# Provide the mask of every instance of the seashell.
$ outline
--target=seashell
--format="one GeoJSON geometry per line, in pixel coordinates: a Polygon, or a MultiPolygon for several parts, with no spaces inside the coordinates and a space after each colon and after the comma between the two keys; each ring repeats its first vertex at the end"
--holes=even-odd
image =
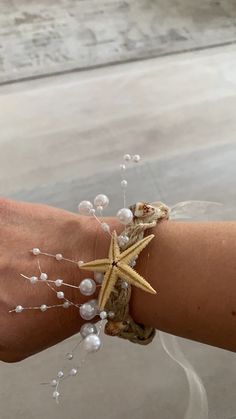
{"type": "Polygon", "coordinates": [[[135,204],[130,206],[129,208],[132,212],[134,217],[137,218],[144,218],[152,216],[155,212],[155,208],[148,203],[144,202],[138,202],[135,204]]]}

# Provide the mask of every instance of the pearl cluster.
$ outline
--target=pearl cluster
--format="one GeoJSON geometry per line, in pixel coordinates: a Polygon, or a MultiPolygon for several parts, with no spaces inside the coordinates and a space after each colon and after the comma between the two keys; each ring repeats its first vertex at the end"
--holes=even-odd
{"type": "MultiPolygon", "coordinates": [[[[94,323],[88,323],[97,316],[99,316],[102,325],[106,318],[113,318],[114,314],[113,312],[99,311],[98,306],[98,302],[96,299],[92,299],[82,304],[76,304],[66,299],[64,291],[57,291],[56,288],[64,286],[65,287],[70,287],[77,288],[83,296],[92,296],[96,290],[97,287],[102,283],[104,275],[99,272],[95,272],[94,279],[88,278],[83,279],[78,286],[76,286],[66,283],[63,279],[59,278],[52,280],[49,277],[47,273],[41,271],[40,264],[39,263],[40,274],[29,277],[25,275],[21,274],[23,278],[28,279],[30,283],[34,285],[36,284],[43,283],[48,286],[55,292],[58,299],[64,302],[61,304],[50,305],[42,304],[36,307],[23,307],[22,305],[18,305],[12,310],[9,312],[21,313],[25,310],[30,310],[37,309],[45,313],[48,309],[58,307],[68,308],[72,305],[80,309],[79,310],[81,318],[88,322],[82,325],[80,332],[82,340],[79,344],[82,343],[86,354],[96,352],[101,348],[101,340],[99,336],[100,329],[99,331],[94,323]]],[[[78,372],[79,366],[75,366],[65,373],[61,370],[58,370],[57,377],[51,380],[50,384],[53,389],[53,398],[58,402],[60,394],[59,389],[60,382],[67,378],[76,376],[78,372]]],[[[73,352],[66,355],[66,359],[70,361],[74,358],[73,352]]],[[[36,255],[44,254],[42,251],[35,252],[33,248],[32,253],[36,255]]]]}
{"type": "MultiPolygon", "coordinates": [[[[62,303],[52,305],[42,304],[38,306],[23,307],[22,305],[18,305],[12,310],[9,312],[21,313],[25,310],[39,310],[45,313],[48,309],[61,307],[66,309],[73,305],[74,306],[79,309],[81,318],[87,322],[82,325],[80,332],[82,339],[83,346],[86,354],[96,352],[101,348],[101,340],[99,336],[100,329],[99,331],[95,325],[89,322],[97,316],[99,316],[102,325],[106,318],[114,318],[114,312],[99,311],[98,306],[98,302],[96,299],[92,299],[82,304],[76,304],[66,298],[64,291],[59,291],[56,289],[63,287],[72,287],[79,290],[82,295],[87,296],[92,296],[95,292],[97,287],[101,286],[104,276],[102,272],[94,272],[94,278],[84,278],[78,286],[72,285],[59,278],[51,280],[46,272],[42,272],[39,261],[38,262],[40,272],[39,275],[34,275],[30,277],[23,274],[20,275],[29,281],[33,285],[42,283],[48,286],[51,290],[55,292],[58,300],[62,301],[62,303]]],[[[60,382],[66,378],[75,376],[78,373],[79,365],[70,369],[67,374],[60,370],[57,374],[57,378],[52,379],[49,384],[53,387],[53,397],[58,403],[59,395],[60,397],[59,386],[60,382]]],[[[56,255],[49,254],[41,251],[37,248],[33,248],[31,252],[36,256],[43,255],[56,257],[56,255]]],[[[65,358],[71,361],[74,357],[73,353],[68,353],[65,358]]],[[[81,265],[82,261],[77,262],[69,260],[71,262],[75,262],[81,265]]],[[[62,260],[62,258],[56,258],[58,260],[62,260]]]]}
{"type": "MultiPolygon", "coordinates": [[[[71,361],[74,357],[73,351],[81,344],[83,344],[84,351],[88,354],[96,352],[101,348],[101,340],[99,336],[103,322],[107,317],[113,318],[115,313],[102,311],[99,315],[100,315],[101,321],[98,329],[95,324],[89,322],[82,325],[80,330],[80,334],[82,339],[76,346],[72,352],[66,354],[66,360],[71,361]]],[[[57,374],[57,378],[52,379],[49,384],[54,388],[53,394],[53,398],[57,400],[57,403],[60,395],[58,388],[61,381],[66,378],[76,376],[78,372],[79,366],[75,366],[77,367],[70,368],[66,375],[60,369],[57,374]]],[[[97,300],[91,300],[83,305],[84,307],[84,312],[87,321],[91,315],[92,310],[93,312],[93,318],[96,314],[97,310],[97,300]],[[85,304],[87,304],[86,308],[85,304]]],[[[82,362],[85,360],[83,358],[82,362]]]]}
{"type": "Polygon", "coordinates": [[[125,154],[123,157],[126,162],[128,162],[132,161],[136,163],[138,163],[139,162],[141,158],[140,155],[136,154],[135,155],[125,154]]]}
{"type": "Polygon", "coordinates": [[[109,233],[110,235],[110,226],[106,223],[102,221],[99,220],[96,215],[95,216],[97,210],[98,215],[103,216],[103,210],[108,207],[109,203],[109,198],[104,194],[98,194],[94,199],[94,207],[92,203],[93,202],[91,202],[87,200],[81,201],[78,206],[78,208],[79,214],[83,215],[92,216],[98,221],[103,231],[109,233]]]}
{"type": "Polygon", "coordinates": [[[96,211],[97,210],[98,212],[102,212],[104,208],[106,208],[109,204],[109,199],[106,195],[102,194],[98,194],[94,199],[94,204],[95,208],[94,208],[92,203],[90,201],[86,200],[80,202],[78,206],[78,210],[81,215],[94,215],[96,211]]]}
{"type": "MultiPolygon", "coordinates": [[[[103,214],[103,210],[108,207],[109,203],[109,198],[104,194],[98,194],[94,199],[94,205],[91,201],[85,200],[81,201],[78,206],[78,210],[81,215],[94,216],[99,223],[103,231],[110,234],[110,227],[107,223],[102,221],[98,219],[96,215],[96,211],[102,218],[103,214]]],[[[131,210],[126,207],[126,190],[128,185],[128,181],[122,178],[121,183],[121,187],[123,191],[124,207],[118,210],[117,215],[118,220],[124,225],[130,224],[133,220],[133,214],[131,210]]],[[[132,161],[136,163],[140,162],[140,156],[137,154],[134,155],[126,154],[122,157],[126,163],[132,161]]],[[[119,165],[122,173],[126,170],[126,165],[123,163],[119,165]]]]}
{"type": "MultiPolygon", "coordinates": [[[[9,311],[12,312],[20,313],[24,310],[35,309],[41,310],[43,312],[50,308],[54,308],[59,307],[68,308],[73,305],[80,308],[80,313],[86,313],[85,312],[91,309],[89,306],[85,307],[82,305],[75,304],[71,301],[65,298],[65,293],[62,291],[58,291],[50,285],[54,284],[56,288],[63,286],[78,289],[82,295],[86,296],[90,296],[94,294],[97,287],[101,285],[103,278],[103,274],[99,272],[95,272],[95,280],[91,278],[86,278],[82,280],[78,286],[72,285],[63,281],[63,279],[58,278],[54,280],[49,280],[47,274],[41,272],[39,277],[35,276],[29,277],[25,275],[21,274],[21,276],[29,280],[33,284],[43,282],[47,284],[51,290],[55,292],[58,299],[65,301],[61,304],[57,304],[51,305],[41,304],[40,306],[30,307],[23,307],[22,305],[18,305],[12,310],[9,311]]],[[[89,318],[83,317],[83,315],[80,316],[86,320],[89,320],[89,318]]],[[[98,315],[97,309],[95,315],[98,315]]],[[[93,304],[94,302],[97,300],[93,300],[93,304]]],[[[94,317],[93,315],[90,319],[94,317]]]]}
{"type": "MultiPolygon", "coordinates": [[[[111,311],[107,312],[104,310],[100,311],[98,307],[98,300],[92,297],[97,289],[97,287],[101,287],[104,278],[104,274],[100,272],[94,272],[94,278],[85,278],[77,285],[70,284],[60,277],[51,279],[49,274],[41,270],[39,261],[39,257],[44,256],[53,258],[60,263],[66,262],[73,263],[79,268],[83,265],[84,260],[74,260],[67,258],[60,252],[54,254],[42,251],[39,247],[34,247],[31,251],[32,255],[36,256],[38,260],[39,274],[37,275],[28,276],[21,274],[24,279],[29,281],[34,287],[46,286],[54,293],[58,301],[57,304],[50,305],[43,303],[38,306],[25,307],[19,304],[9,312],[19,314],[27,310],[39,310],[44,313],[49,309],[56,309],[60,308],[67,309],[73,306],[79,310],[80,316],[85,322],[81,327],[80,331],[81,339],[72,351],[66,354],[66,360],[70,362],[75,359],[75,351],[79,345],[82,345],[86,354],[97,352],[101,347],[100,331],[106,320],[115,318],[115,313],[111,311]],[[81,295],[92,298],[82,304],[71,301],[66,298],[66,290],[68,287],[76,289],[81,295]],[[98,316],[99,322],[98,327],[90,322],[98,316]]],[[[138,163],[140,160],[140,156],[136,154],[135,155],[125,154],[123,157],[124,163],[120,164],[121,176],[121,181],[120,185],[123,192],[123,207],[117,211],[117,217],[121,224],[125,225],[125,231],[118,238],[119,247],[126,245],[129,241],[128,233],[126,235],[126,226],[133,222],[133,213],[126,205],[126,191],[128,186],[128,182],[124,177],[124,173],[126,169],[126,165],[131,162],[138,163]]],[[[85,200],[81,201],[78,206],[78,213],[84,216],[93,216],[99,223],[103,231],[111,235],[110,226],[103,220],[103,213],[109,204],[109,198],[104,194],[98,194],[93,201],[85,200]]],[[[84,358],[79,365],[70,366],[67,371],[59,370],[54,378],[48,383],[53,389],[52,397],[58,402],[60,394],[59,389],[60,383],[67,378],[76,376],[80,367],[84,360],[84,358]]],[[[136,262],[135,259],[130,262],[130,266],[134,266],[136,262]]],[[[128,283],[123,281],[123,288],[128,287],[128,283]]]]}
{"type": "MultiPolygon", "coordinates": [[[[66,359],[71,362],[74,358],[74,352],[77,347],[82,344],[86,354],[94,353],[98,351],[101,347],[101,340],[99,336],[101,328],[103,322],[101,320],[99,327],[92,323],[86,323],[82,325],[80,330],[80,334],[82,338],[76,346],[71,352],[66,354],[66,359]]],[[[76,376],[81,365],[77,365],[69,368],[65,374],[62,370],[58,370],[57,377],[52,379],[50,383],[48,383],[53,389],[52,397],[58,402],[60,396],[59,387],[60,383],[67,378],[76,376]]],[[[81,360],[81,364],[83,363],[85,359],[81,360]]]]}

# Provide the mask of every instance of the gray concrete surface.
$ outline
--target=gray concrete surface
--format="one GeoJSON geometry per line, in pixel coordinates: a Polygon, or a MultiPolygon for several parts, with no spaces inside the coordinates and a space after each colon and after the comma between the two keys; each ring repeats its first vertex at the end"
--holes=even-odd
{"type": "MultiPolygon", "coordinates": [[[[203,199],[221,201],[226,205],[219,219],[235,219],[235,177],[236,173],[235,112],[235,46],[187,54],[116,67],[112,74],[109,68],[93,72],[11,86],[2,87],[0,91],[0,118],[1,128],[0,151],[0,193],[5,196],[37,202],[43,202],[74,210],[81,199],[91,198],[98,192],[106,192],[112,200],[111,212],[120,207],[122,200],[117,191],[119,180],[117,168],[125,152],[140,153],[144,159],[133,174],[128,170],[127,177],[130,185],[129,196],[130,203],[140,198],[151,200],[161,199],[169,204],[188,199],[203,199]]],[[[103,350],[85,364],[73,386],[64,386],[62,403],[58,406],[52,401],[46,387],[39,384],[54,376],[56,371],[64,365],[63,356],[79,338],[75,336],[70,339],[21,363],[12,365],[0,364],[0,384],[1,419],[76,418],[128,419],[159,418],[164,419],[183,418],[188,396],[187,382],[183,372],[164,352],[158,338],[147,348],[133,346],[126,342],[105,338],[103,350]]],[[[183,339],[178,339],[184,352],[195,367],[206,387],[208,393],[211,419],[228,419],[236,416],[235,388],[236,382],[236,355],[231,352],[183,339]]]]}
{"type": "Polygon", "coordinates": [[[41,0],[37,2],[30,0],[1,0],[0,31],[0,82],[64,71],[75,69],[88,68],[109,63],[115,63],[158,56],[165,54],[229,43],[236,41],[236,3],[232,0],[190,0],[186,1],[180,0],[98,0],[59,0],[41,0]]]}
{"type": "Polygon", "coordinates": [[[236,81],[235,77],[236,59],[236,45],[220,48],[161,58],[136,63],[119,65],[102,69],[2,87],[0,93],[0,124],[1,128],[0,147],[0,193],[11,193],[54,185],[59,182],[66,182],[78,177],[85,178],[119,166],[120,159],[124,152],[142,153],[147,160],[190,151],[194,148],[234,141],[236,133],[235,109],[236,105],[236,81]]]}

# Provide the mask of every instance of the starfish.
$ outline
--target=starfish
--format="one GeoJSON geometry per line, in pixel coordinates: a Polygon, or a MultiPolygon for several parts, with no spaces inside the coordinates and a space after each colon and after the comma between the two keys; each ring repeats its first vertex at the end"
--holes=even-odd
{"type": "Polygon", "coordinates": [[[118,243],[115,229],[112,234],[108,258],[104,259],[97,259],[83,264],[80,268],[98,272],[105,273],[101,288],[99,293],[98,302],[99,309],[103,310],[115,285],[118,278],[122,278],[130,284],[140,288],[145,291],[156,294],[156,292],[147,281],[132,268],[128,265],[132,258],[138,255],[147,245],[153,238],[153,234],[150,235],[137,242],[121,253],[118,243]]]}

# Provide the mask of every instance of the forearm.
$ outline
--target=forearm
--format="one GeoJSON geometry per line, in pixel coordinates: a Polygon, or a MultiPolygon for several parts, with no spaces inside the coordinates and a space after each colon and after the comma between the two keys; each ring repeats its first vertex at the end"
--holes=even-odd
{"type": "MultiPolygon", "coordinates": [[[[138,322],[150,325],[160,330],[176,335],[233,351],[236,351],[236,222],[177,222],[168,220],[162,222],[148,233],[154,233],[155,237],[139,256],[135,269],[158,291],[156,295],[149,294],[133,286],[130,307],[132,316],[138,322]]],[[[104,242],[104,255],[107,251],[109,240],[104,242]]]]}

